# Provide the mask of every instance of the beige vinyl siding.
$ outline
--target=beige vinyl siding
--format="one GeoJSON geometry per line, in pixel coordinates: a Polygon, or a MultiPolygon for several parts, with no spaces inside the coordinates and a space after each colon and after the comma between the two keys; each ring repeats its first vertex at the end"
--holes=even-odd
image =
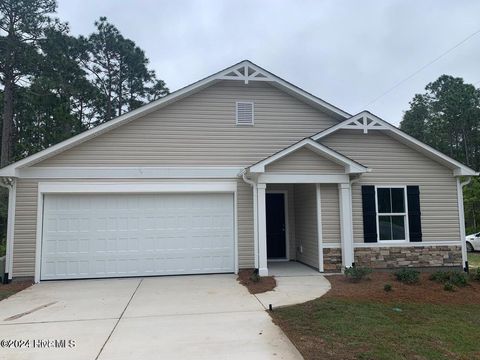
{"type": "Polygon", "coordinates": [[[238,166],[245,167],[265,158],[306,137],[337,123],[338,121],[264,82],[252,82],[248,84],[238,81],[223,81],[150,114],[108,132],[40,163],[35,166],[203,166],[238,166]],[[235,102],[247,99],[255,102],[255,126],[237,126],[235,118],[235,102]]]}
{"type": "Polygon", "coordinates": [[[287,226],[288,230],[289,252],[289,256],[290,260],[295,260],[296,247],[295,240],[295,213],[294,184],[267,184],[267,188],[266,191],[287,191],[287,226]]]}
{"type": "Polygon", "coordinates": [[[361,185],[365,184],[374,185],[419,185],[423,241],[459,240],[459,225],[456,182],[451,170],[392,138],[382,131],[369,131],[367,135],[359,131],[347,130],[341,130],[321,140],[324,144],[370,168],[371,172],[362,175],[360,181],[354,184],[352,190],[353,221],[354,239],[356,243],[363,242],[363,228],[361,194],[361,185]]]}
{"type": "Polygon", "coordinates": [[[34,275],[35,267],[36,224],[37,220],[37,181],[19,179],[17,182],[15,218],[14,231],[13,276],[18,277],[29,277],[34,275]]]}
{"type": "Polygon", "coordinates": [[[323,244],[341,244],[340,231],[340,216],[339,201],[338,184],[320,184],[321,204],[322,233],[322,240],[323,244]]]}
{"type": "Polygon", "coordinates": [[[304,252],[297,251],[297,260],[309,265],[317,268],[319,267],[318,254],[317,218],[316,201],[316,184],[295,184],[295,218],[296,240],[297,247],[302,246],[304,252]]]}
{"type": "Polygon", "coordinates": [[[322,157],[310,150],[305,148],[301,148],[296,151],[266,166],[265,170],[268,172],[285,173],[319,174],[344,174],[346,169],[342,166],[322,157]]]}
{"type": "MultiPolygon", "coordinates": [[[[239,81],[222,81],[197,93],[88,141],[42,162],[35,166],[54,167],[168,166],[232,166],[245,167],[265,158],[302,139],[337,123],[333,118],[266,83],[252,82],[247,85],[239,81]],[[255,101],[255,125],[251,127],[237,126],[235,116],[235,103],[245,99],[255,101]]],[[[14,263],[14,276],[34,276],[36,223],[37,181],[31,180],[17,188],[17,206],[15,230],[14,263]]],[[[252,188],[238,179],[238,255],[240,268],[254,267],[252,188]]],[[[289,226],[294,230],[293,219],[289,226]]]]}
{"type": "MultiPolygon", "coordinates": [[[[37,219],[38,189],[38,184],[39,180],[24,180],[20,179],[17,184],[15,223],[14,256],[13,269],[13,276],[18,277],[25,276],[30,277],[34,276],[35,266],[36,229],[37,219]]],[[[240,268],[250,268],[254,267],[253,231],[253,195],[251,187],[240,179],[237,179],[237,211],[238,233],[238,256],[240,268]]],[[[144,180],[116,179],[115,182],[154,182],[189,181],[184,179],[179,180],[171,179],[148,179],[144,180]]],[[[52,179],[50,180],[41,179],[42,182],[50,181],[75,182],[80,180],[52,179]]],[[[112,180],[98,179],[90,179],[91,182],[109,182],[112,180]]],[[[197,179],[194,181],[201,181],[212,182],[217,181],[212,179],[197,179]]]]}
{"type": "Polygon", "coordinates": [[[239,179],[237,187],[237,214],[238,236],[238,254],[239,268],[254,268],[255,263],[254,256],[254,244],[253,237],[254,239],[253,206],[253,191],[252,186],[239,179]]]}

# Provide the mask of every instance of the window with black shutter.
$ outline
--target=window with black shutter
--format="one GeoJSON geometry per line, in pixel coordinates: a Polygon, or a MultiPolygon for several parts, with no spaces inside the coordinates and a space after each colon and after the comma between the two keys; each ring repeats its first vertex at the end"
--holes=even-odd
{"type": "Polygon", "coordinates": [[[377,236],[376,213],[376,203],[375,186],[365,185],[362,188],[362,199],[363,219],[364,241],[366,243],[370,243],[377,242],[377,236]]]}
{"type": "Polygon", "coordinates": [[[366,243],[371,242],[418,242],[422,241],[421,221],[419,186],[382,186],[364,185],[362,189],[363,222],[364,228],[364,240],[366,243]]]}
{"type": "Polygon", "coordinates": [[[409,236],[410,242],[421,242],[422,240],[421,218],[420,203],[420,195],[419,186],[407,186],[408,210],[409,236]]]}

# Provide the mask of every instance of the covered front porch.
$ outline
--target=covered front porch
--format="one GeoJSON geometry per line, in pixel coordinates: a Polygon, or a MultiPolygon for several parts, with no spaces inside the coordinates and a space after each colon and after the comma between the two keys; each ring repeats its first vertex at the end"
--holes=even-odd
{"type": "Polygon", "coordinates": [[[352,213],[352,183],[368,169],[359,164],[310,139],[306,139],[250,167],[243,175],[244,179],[253,186],[254,219],[254,234],[255,266],[261,276],[270,275],[269,266],[278,262],[294,260],[307,265],[319,272],[328,272],[339,271],[354,264],[352,213]]]}

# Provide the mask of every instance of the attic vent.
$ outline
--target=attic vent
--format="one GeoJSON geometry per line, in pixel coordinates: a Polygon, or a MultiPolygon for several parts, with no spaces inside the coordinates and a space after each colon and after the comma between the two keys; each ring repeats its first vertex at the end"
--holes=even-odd
{"type": "Polygon", "coordinates": [[[254,123],[254,103],[252,102],[236,102],[236,124],[239,125],[253,125],[254,123]]]}

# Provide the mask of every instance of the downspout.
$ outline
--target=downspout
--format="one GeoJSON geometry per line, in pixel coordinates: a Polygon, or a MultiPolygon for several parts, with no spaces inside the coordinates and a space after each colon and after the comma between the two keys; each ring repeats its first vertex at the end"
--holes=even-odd
{"type": "Polygon", "coordinates": [[[466,181],[462,182],[457,177],[457,195],[459,214],[459,220],[460,232],[461,242],[462,258],[463,268],[465,272],[469,273],[469,267],[466,246],[465,220],[464,215],[463,192],[463,187],[467,185],[472,181],[470,176],[466,181]]]}
{"type": "Polygon", "coordinates": [[[8,206],[7,233],[6,244],[6,257],[5,268],[3,278],[3,282],[7,283],[11,280],[12,276],[13,260],[13,248],[14,226],[15,212],[16,190],[16,182],[15,178],[0,178],[0,186],[8,189],[9,193],[8,206]]]}
{"type": "Polygon", "coordinates": [[[253,216],[254,238],[254,263],[255,269],[259,269],[258,252],[258,226],[257,209],[258,205],[257,198],[258,194],[257,193],[257,186],[256,182],[246,177],[246,168],[238,175],[241,175],[244,182],[252,186],[253,192],[253,216]]]}

